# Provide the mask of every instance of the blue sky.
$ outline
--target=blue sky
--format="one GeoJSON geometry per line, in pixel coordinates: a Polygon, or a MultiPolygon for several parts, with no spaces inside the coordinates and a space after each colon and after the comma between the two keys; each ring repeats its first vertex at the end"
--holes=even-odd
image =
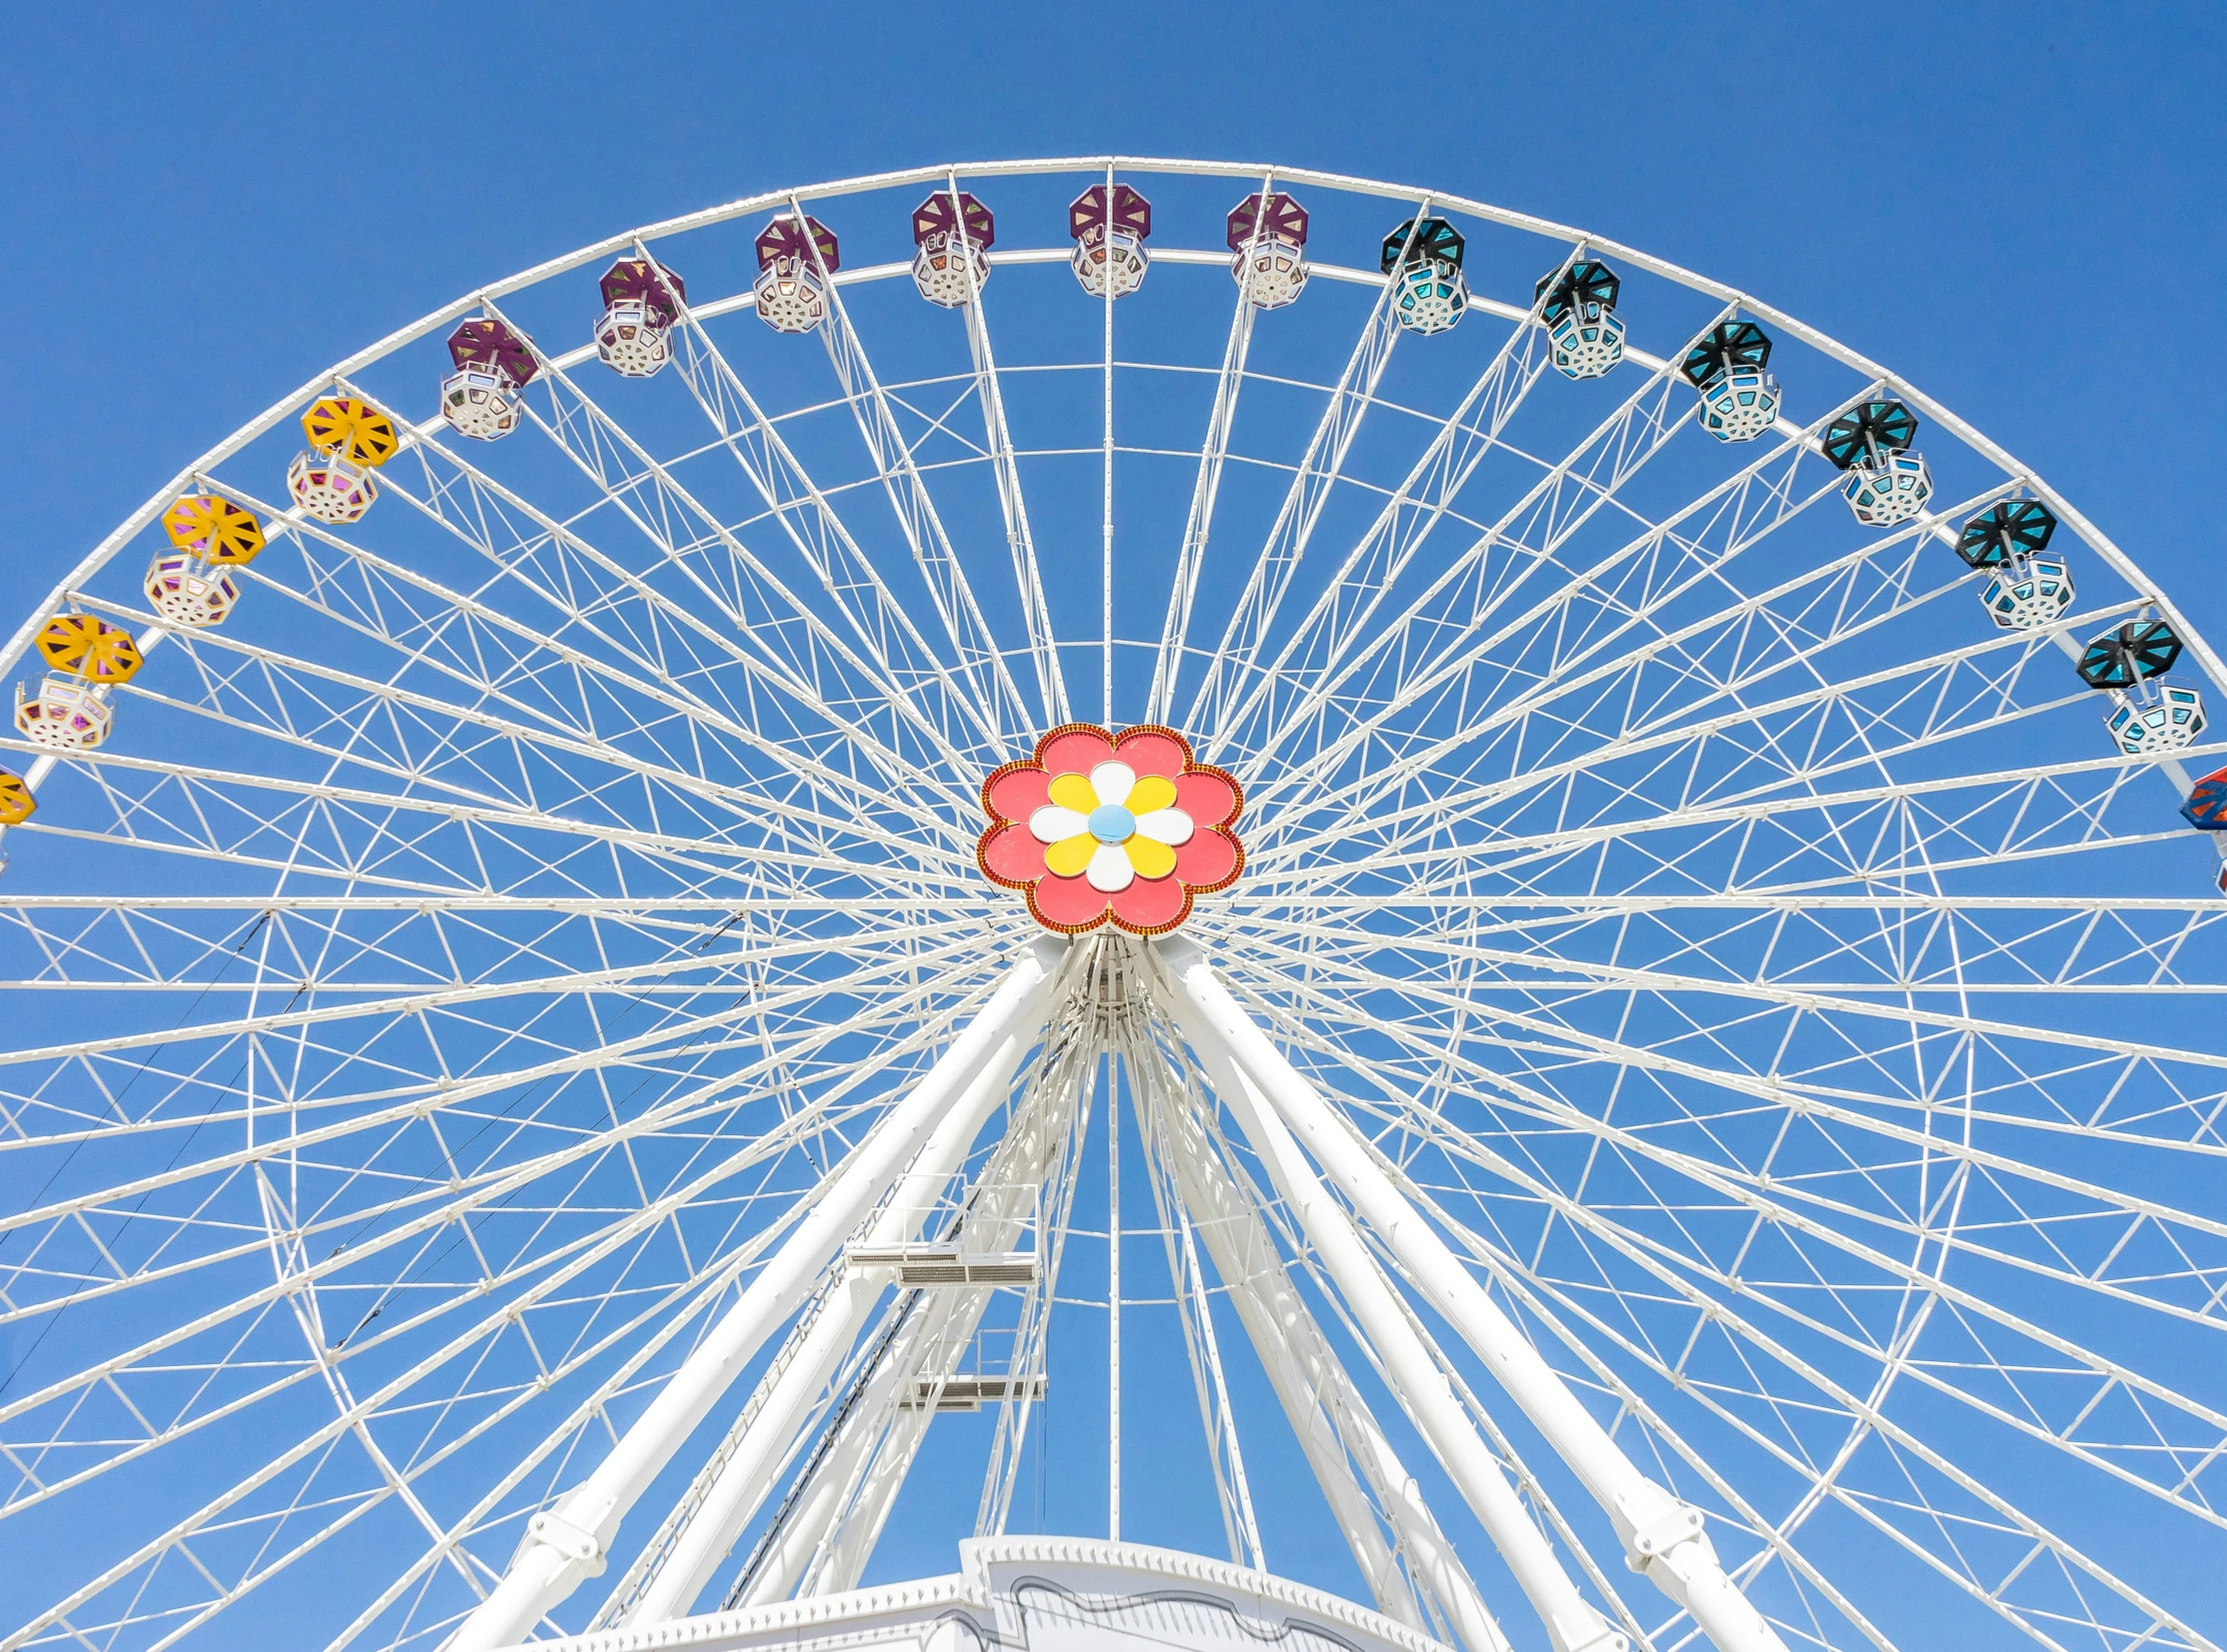
{"type": "Polygon", "coordinates": [[[1900,370],[2052,480],[2215,636],[2227,633],[2214,488],[2227,422],[2211,373],[2222,282],[2227,14],[2216,7],[1471,7],[1405,8],[1394,28],[1378,8],[1131,2],[1114,8],[725,6],[461,8],[403,4],[338,11],[239,5],[218,14],[0,4],[0,179],[10,320],[0,331],[0,560],[22,610],[177,468],[331,362],[476,285],[624,228],[765,189],[942,160],[1112,152],[1271,161],[1439,187],[1584,227],[1742,287],[1900,370]]]}
{"type": "Polygon", "coordinates": [[[2215,633],[2213,476],[2227,428],[2211,373],[2222,284],[2227,14],[2212,6],[2085,7],[2045,4],[1878,9],[1712,4],[1570,8],[1456,4],[1390,28],[1375,9],[1311,4],[1216,6],[1132,0],[1117,8],[880,6],[374,7],[358,22],[324,9],[0,6],[0,178],[10,322],[0,333],[0,563],[30,598],[185,461],[328,363],[475,284],[624,227],[769,187],[944,159],[1113,151],[1270,160],[1438,186],[1577,224],[1745,287],[1900,369],[2052,479],[2215,633]]]}

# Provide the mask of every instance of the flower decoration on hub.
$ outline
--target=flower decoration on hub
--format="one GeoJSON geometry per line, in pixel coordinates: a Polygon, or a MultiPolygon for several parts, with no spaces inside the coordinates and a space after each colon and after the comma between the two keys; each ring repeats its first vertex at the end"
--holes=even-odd
{"type": "Polygon", "coordinates": [[[1243,867],[1243,850],[1231,827],[1242,806],[1242,790],[1224,770],[1196,763],[1183,737],[1158,726],[1136,726],[1114,734],[1097,725],[1069,724],[1042,736],[1033,758],[996,769],[983,786],[983,802],[992,822],[978,842],[978,862],[991,881],[1027,892],[1032,915],[1053,931],[1075,935],[1108,923],[1143,936],[1169,932],[1189,916],[1195,895],[1229,887],[1243,867]]]}

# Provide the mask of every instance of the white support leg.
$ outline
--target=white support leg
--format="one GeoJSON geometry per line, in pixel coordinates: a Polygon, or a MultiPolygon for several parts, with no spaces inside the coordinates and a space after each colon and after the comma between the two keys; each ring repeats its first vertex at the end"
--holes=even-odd
{"type": "Polygon", "coordinates": [[[586,1480],[530,1523],[529,1537],[497,1588],[477,1607],[450,1643],[449,1652],[484,1652],[522,1642],[544,1615],[586,1578],[601,1573],[612,1538],[626,1513],[757,1353],[767,1337],[797,1309],[847,1236],[882,1198],[982,1070],[1011,1038],[1028,1045],[1041,1027],[1064,947],[1047,937],[1023,952],[982,1011],[908,1095],[884,1116],[838,1172],[815,1207],[586,1480]]]}
{"type": "Polygon", "coordinates": [[[1294,1068],[1228,993],[1197,946],[1178,940],[1159,948],[1169,1003],[1188,1037],[1224,1052],[1277,1116],[1270,1132],[1288,1142],[1294,1133],[1359,1215],[1399,1259],[1407,1276],[1464,1339],[1608,1514],[1626,1550],[1626,1560],[1687,1612],[1719,1652],[1786,1652],[1776,1633],[1726,1575],[1702,1527],[1702,1513],[1651,1480],[1634,1464],[1379,1167],[1370,1148],[1294,1068]]]}
{"type": "Polygon", "coordinates": [[[805,1487],[802,1498],[763,1556],[739,1606],[753,1608],[789,1598],[830,1532],[835,1529],[887,1431],[878,1422],[893,1413],[903,1383],[897,1373],[886,1370],[872,1378],[859,1412],[834,1443],[834,1448],[805,1487]]]}
{"type": "Polygon", "coordinates": [[[1509,1652],[1508,1642],[1424,1502],[1416,1485],[1294,1287],[1256,1203],[1217,1156],[1198,1118],[1178,1102],[1167,1105],[1159,1122],[1178,1188],[1238,1314],[1381,1611],[1427,1633],[1354,1476],[1364,1477],[1410,1566],[1440,1608],[1465,1652],[1509,1652]]]}
{"type": "MultiPolygon", "coordinates": [[[[764,1403],[626,1622],[655,1623],[686,1615],[774,1484],[774,1475],[800,1422],[833,1375],[881,1298],[886,1284],[881,1279],[851,1277],[841,1283],[766,1396],[764,1403]]],[[[1006,1099],[1032,1033],[1009,1032],[960,1100],[939,1125],[867,1233],[866,1243],[876,1246],[900,1245],[916,1239],[936,1200],[997,1106],[1006,1099]]]]}
{"type": "MultiPolygon", "coordinates": [[[[810,1593],[824,1594],[852,1587],[867,1561],[936,1413],[902,1404],[920,1378],[951,1375],[992,1296],[991,1286],[937,1289],[889,1350],[823,1461],[802,1488],[802,1499],[760,1560],[742,1604],[754,1607],[787,1598],[810,1571],[810,1593]]],[[[965,1247],[992,1250],[1010,1249],[1030,1223],[1061,1145],[1071,1131],[1096,1058],[1073,1052],[1049,1072],[1042,1068],[980,1179],[960,1237],[965,1247]]],[[[1050,1291],[1053,1280],[1046,1274],[1037,1288],[1050,1291]]],[[[1040,1247],[1040,1267],[1052,1265],[1040,1247]]]]}
{"type": "Polygon", "coordinates": [[[1112,1056],[1100,1063],[1106,1098],[1105,1113],[1108,1133],[1109,1357],[1109,1541],[1119,1543],[1121,1530],[1121,1303],[1120,1110],[1116,1097],[1119,1079],[1112,1056]]]}
{"type": "Polygon", "coordinates": [[[1188,1115],[1183,1084],[1148,1039],[1132,1038],[1124,1044],[1123,1059],[1139,1140],[1144,1144],[1149,1181],[1186,1354],[1190,1364],[1203,1432],[1231,1562],[1269,1573],[1230,1399],[1211,1297],[1191,1216],[1194,1205],[1179,1182],[1168,1136],[1170,1114],[1188,1115]]]}
{"type": "Polygon", "coordinates": [[[1344,1210],[1317,1179],[1277,1109],[1266,1100],[1234,1055],[1226,993],[1214,1010],[1204,1006],[1197,976],[1214,992],[1221,992],[1194,948],[1176,946],[1168,968],[1167,1005],[1252,1144],[1371,1343],[1401,1404],[1439,1458],[1543,1622],[1555,1652],[1627,1652],[1629,1641],[1579,1592],[1486,1446],[1344,1210]]]}

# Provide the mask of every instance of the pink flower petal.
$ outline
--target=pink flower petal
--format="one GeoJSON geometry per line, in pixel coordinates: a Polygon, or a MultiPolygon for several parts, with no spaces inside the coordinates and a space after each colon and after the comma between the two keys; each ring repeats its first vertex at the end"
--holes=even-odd
{"type": "Polygon", "coordinates": [[[1113,917],[1118,926],[1133,933],[1150,934],[1164,932],[1180,923],[1188,911],[1190,895],[1176,876],[1159,878],[1138,877],[1112,898],[1113,917]]]}
{"type": "Polygon", "coordinates": [[[1093,927],[1104,921],[1109,912],[1109,896],[1092,887],[1085,876],[1068,877],[1047,875],[1030,886],[1031,911],[1044,926],[1065,932],[1074,932],[1093,927]]]}
{"type": "Polygon", "coordinates": [[[1170,734],[1156,729],[1143,728],[1128,732],[1119,738],[1115,748],[1120,761],[1126,764],[1139,776],[1158,776],[1172,780],[1184,773],[1189,755],[1183,744],[1170,734]]]}
{"type": "Polygon", "coordinates": [[[1233,784],[1226,776],[1215,770],[1203,770],[1182,775],[1175,780],[1177,795],[1176,806],[1189,815],[1199,827],[1224,826],[1235,817],[1239,806],[1239,796],[1233,784]]]}
{"type": "Polygon", "coordinates": [[[1044,807],[1049,801],[1050,776],[1040,768],[1032,766],[1014,768],[993,777],[985,788],[985,801],[990,811],[1003,821],[1027,821],[1035,811],[1044,807]]]}
{"type": "Polygon", "coordinates": [[[1087,775],[1099,765],[1113,760],[1113,744],[1104,731],[1093,727],[1082,727],[1051,736],[1041,748],[1038,760],[1048,775],[1076,774],[1087,775]]]}
{"type": "Polygon", "coordinates": [[[1199,830],[1176,849],[1175,877],[1194,890],[1212,890],[1226,885],[1234,877],[1239,865],[1237,844],[1227,833],[1217,830],[1199,830]]]}
{"type": "Polygon", "coordinates": [[[979,847],[979,861],[986,874],[994,880],[1019,887],[1046,874],[1045,845],[1037,840],[1024,825],[1003,825],[985,832],[979,847]]]}
{"type": "MultiPolygon", "coordinates": [[[[1075,935],[1112,920],[1124,930],[1142,935],[1162,934],[1179,926],[1190,915],[1193,894],[1228,886],[1242,869],[1242,847],[1229,827],[1242,809],[1242,790],[1219,768],[1190,769],[1190,748],[1175,731],[1142,725],[1115,738],[1096,725],[1072,725],[1042,738],[1035,761],[1007,765],[987,779],[982,797],[993,822],[977,842],[980,865],[993,882],[1025,889],[1032,915],[1048,929],[1075,935]],[[1029,822],[1047,811],[1065,815],[1052,799],[1058,785],[1086,790],[1092,773],[1116,762],[1158,791],[1148,815],[1196,823],[1186,842],[1174,847],[1172,872],[1155,878],[1136,870],[1124,888],[1111,892],[1094,886],[1086,872],[1058,874],[1029,822]]],[[[1124,848],[1122,870],[1132,871],[1137,856],[1124,848]]],[[[1163,846],[1174,831],[1148,834],[1163,846]]],[[[1149,858],[1155,861],[1169,849],[1160,845],[1149,858]]]]}

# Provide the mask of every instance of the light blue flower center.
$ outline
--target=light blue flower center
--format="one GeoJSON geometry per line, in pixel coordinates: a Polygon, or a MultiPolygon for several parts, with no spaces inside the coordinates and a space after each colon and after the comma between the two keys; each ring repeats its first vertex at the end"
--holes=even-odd
{"type": "Polygon", "coordinates": [[[1088,819],[1088,830],[1101,842],[1112,844],[1123,842],[1135,832],[1135,818],[1127,808],[1117,805],[1103,805],[1092,812],[1088,819]]]}

